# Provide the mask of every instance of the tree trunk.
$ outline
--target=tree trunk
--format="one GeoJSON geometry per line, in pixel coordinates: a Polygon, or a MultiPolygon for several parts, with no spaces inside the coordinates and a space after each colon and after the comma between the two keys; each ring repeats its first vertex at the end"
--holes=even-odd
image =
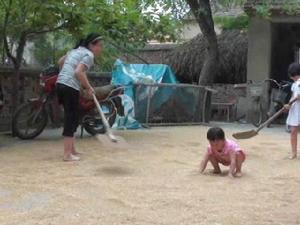
{"type": "Polygon", "coordinates": [[[4,41],[2,42],[2,46],[1,59],[1,63],[4,64],[5,64],[5,57],[6,55],[5,54],[4,41]]]}
{"type": "Polygon", "coordinates": [[[27,37],[27,33],[23,32],[22,32],[18,41],[18,45],[15,56],[13,50],[13,42],[11,42],[11,46],[9,46],[8,39],[9,38],[6,32],[7,32],[7,28],[9,24],[9,19],[11,11],[12,5],[12,0],[9,0],[5,12],[4,20],[3,25],[3,43],[6,55],[13,62],[14,68],[14,73],[12,79],[12,91],[11,95],[12,107],[12,113],[14,113],[19,102],[19,92],[24,100],[24,77],[21,76],[20,70],[22,63],[23,55],[26,44],[27,37]]]}
{"type": "Polygon", "coordinates": [[[202,33],[206,41],[207,45],[207,55],[205,60],[200,74],[199,81],[198,80],[199,85],[205,85],[213,83],[215,77],[217,73],[218,67],[218,54],[219,56],[217,37],[214,29],[214,25],[211,8],[209,0],[187,0],[187,1],[200,27],[202,33]]]}
{"type": "Polygon", "coordinates": [[[12,103],[11,107],[11,112],[14,113],[16,109],[19,102],[19,88],[20,72],[20,68],[16,68],[15,66],[14,71],[14,73],[12,79],[12,88],[11,99],[12,103]]]}
{"type": "Polygon", "coordinates": [[[12,79],[12,93],[11,97],[12,105],[12,113],[14,113],[19,103],[19,96],[20,92],[23,100],[24,96],[24,77],[21,76],[20,70],[22,63],[23,55],[26,44],[26,39],[27,37],[25,33],[23,33],[20,38],[18,42],[18,46],[16,52],[16,56],[13,56],[12,51],[8,46],[7,37],[5,37],[5,47],[7,56],[12,60],[14,67],[14,73],[12,79]]]}
{"type": "Polygon", "coordinates": [[[18,83],[19,87],[18,92],[18,97],[22,104],[24,101],[24,92],[25,80],[24,75],[20,73],[20,69],[22,65],[23,59],[24,50],[26,45],[26,41],[27,39],[26,34],[23,33],[20,38],[19,41],[17,50],[16,54],[18,63],[18,67],[15,67],[15,76],[19,77],[18,78],[18,83]]]}

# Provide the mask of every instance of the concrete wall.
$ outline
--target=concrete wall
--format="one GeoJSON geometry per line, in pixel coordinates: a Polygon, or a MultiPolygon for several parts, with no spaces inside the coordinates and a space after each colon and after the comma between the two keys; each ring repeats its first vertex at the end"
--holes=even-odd
{"type": "Polygon", "coordinates": [[[271,22],[262,19],[256,18],[252,18],[251,21],[248,34],[249,35],[248,52],[247,75],[248,80],[258,81],[262,81],[270,76],[271,68],[271,64],[272,42],[272,29],[271,22]]]}
{"type": "MultiPolygon", "coordinates": [[[[217,90],[217,93],[212,95],[212,103],[221,103],[219,102],[228,103],[232,103],[232,102],[236,103],[236,115],[234,115],[234,112],[231,112],[231,118],[229,118],[233,121],[238,120],[245,120],[246,118],[247,113],[248,109],[247,92],[246,84],[245,87],[240,87],[238,88],[234,86],[236,85],[230,84],[213,84],[211,87],[212,89],[217,90]]],[[[227,119],[226,115],[218,114],[214,111],[219,107],[212,107],[212,118],[210,119],[215,120],[226,121],[227,119]]]]}
{"type": "MultiPolygon", "coordinates": [[[[136,54],[146,61],[150,64],[163,64],[165,61],[165,59],[168,54],[171,50],[177,46],[177,44],[170,43],[168,44],[150,44],[148,45],[144,48],[139,50],[136,54]]],[[[140,63],[144,64],[145,62],[132,55],[128,54],[125,54],[122,58],[128,63],[140,63]]]]}
{"type": "Polygon", "coordinates": [[[186,41],[191,39],[195,37],[196,36],[201,33],[200,27],[199,26],[196,20],[187,20],[186,22],[185,20],[182,29],[181,36],[180,34],[181,39],[186,41]]]}
{"type": "MultiPolygon", "coordinates": [[[[182,41],[188,41],[196,37],[197,35],[202,34],[202,33],[199,26],[198,22],[194,19],[192,20],[188,20],[184,22],[180,36],[180,39],[182,39],[182,41]]],[[[217,35],[221,34],[222,30],[222,28],[217,25],[215,25],[215,31],[217,35]]]]}

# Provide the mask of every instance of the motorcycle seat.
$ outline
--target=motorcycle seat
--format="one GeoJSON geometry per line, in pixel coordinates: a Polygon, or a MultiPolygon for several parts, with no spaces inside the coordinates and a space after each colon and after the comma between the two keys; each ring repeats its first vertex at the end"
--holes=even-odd
{"type": "MultiPolygon", "coordinates": [[[[106,98],[107,98],[107,96],[117,87],[114,85],[110,85],[112,84],[103,86],[96,87],[94,88],[96,96],[98,100],[102,100],[106,98]]],[[[93,98],[89,96],[85,90],[82,92],[84,97],[88,99],[92,99],[93,98]]]]}

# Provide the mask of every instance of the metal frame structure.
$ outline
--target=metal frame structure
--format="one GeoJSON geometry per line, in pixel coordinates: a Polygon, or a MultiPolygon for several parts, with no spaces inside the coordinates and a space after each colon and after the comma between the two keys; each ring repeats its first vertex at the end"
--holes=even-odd
{"type": "MultiPolygon", "coordinates": [[[[210,100],[211,94],[216,93],[217,91],[208,87],[204,86],[188,84],[175,84],[163,83],[147,84],[141,83],[137,83],[133,85],[137,89],[141,87],[146,87],[150,88],[149,93],[147,97],[147,103],[146,116],[145,123],[143,123],[143,125],[148,126],[167,126],[188,125],[196,125],[203,124],[207,125],[208,121],[206,117],[206,111],[208,106],[209,108],[211,103],[210,100]],[[164,122],[158,123],[153,123],[149,122],[150,116],[151,102],[151,98],[154,89],[161,88],[159,87],[181,88],[192,88],[198,90],[198,95],[197,100],[195,103],[199,107],[201,106],[202,111],[201,114],[201,122],[189,121],[191,122],[162,123],[164,122]],[[202,94],[204,90],[204,95],[200,95],[202,94]]],[[[135,106],[136,104],[137,99],[135,96],[135,106]]]]}

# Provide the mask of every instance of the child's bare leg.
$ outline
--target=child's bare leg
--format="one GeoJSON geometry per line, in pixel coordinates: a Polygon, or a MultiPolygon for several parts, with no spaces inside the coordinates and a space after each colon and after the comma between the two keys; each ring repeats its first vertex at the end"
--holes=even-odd
{"type": "Polygon", "coordinates": [[[236,156],[236,167],[235,176],[240,177],[242,176],[242,170],[241,172],[243,161],[244,163],[244,156],[240,153],[239,152],[236,156]]]}
{"type": "Polygon", "coordinates": [[[290,158],[293,159],[297,158],[297,141],[298,131],[299,127],[298,126],[294,126],[292,127],[291,128],[291,142],[292,154],[290,158]]]}
{"type": "Polygon", "coordinates": [[[214,173],[216,174],[220,174],[221,172],[221,168],[220,170],[219,164],[215,157],[211,156],[210,155],[209,160],[214,168],[214,173]]]}

